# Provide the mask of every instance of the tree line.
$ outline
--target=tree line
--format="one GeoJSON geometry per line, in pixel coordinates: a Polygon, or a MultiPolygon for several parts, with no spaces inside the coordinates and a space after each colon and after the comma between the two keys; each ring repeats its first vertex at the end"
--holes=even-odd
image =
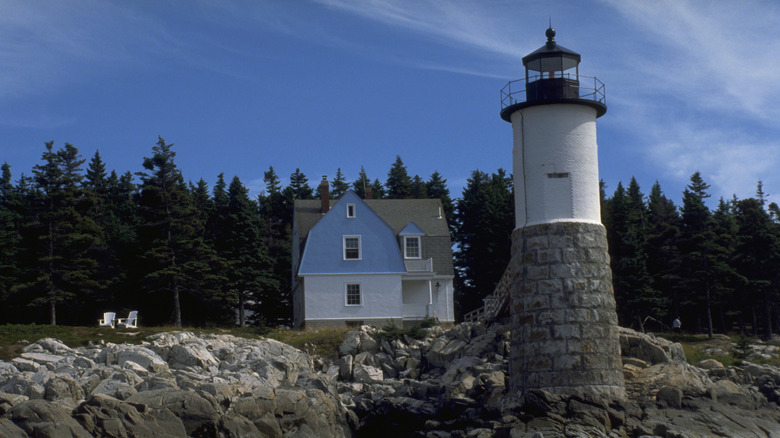
{"type": "Polygon", "coordinates": [[[682,195],[682,205],[678,207],[664,195],[657,181],[652,187],[648,196],[643,195],[637,182],[633,177],[626,189],[620,182],[611,198],[602,197],[603,222],[607,228],[615,293],[621,325],[642,328],[649,321],[655,330],[667,326],[674,317],[679,316],[687,328],[706,333],[740,331],[770,337],[780,324],[777,309],[777,298],[780,285],[780,210],[775,202],[768,204],[761,180],[757,185],[756,196],[745,199],[720,199],[714,211],[707,207],[708,186],[700,173],[695,172],[682,195]]]}
{"type": "MultiPolygon", "coordinates": [[[[291,237],[294,199],[317,199],[319,195],[303,172],[295,168],[285,188],[272,166],[264,174],[265,191],[253,200],[238,176],[227,182],[221,173],[212,189],[203,179],[187,182],[175,164],[173,146],[160,137],[149,155],[141,160],[142,171],[119,174],[107,171],[98,151],[88,163],[70,143],[56,150],[53,142],[47,142],[39,164],[13,182],[10,165],[4,163],[0,180],[0,322],[90,325],[105,311],[140,310],[144,324],[204,325],[289,324],[291,317],[291,237]]],[[[776,310],[780,232],[780,212],[776,203],[768,203],[760,182],[755,198],[721,200],[712,212],[705,203],[709,188],[699,173],[693,175],[679,207],[664,195],[657,182],[646,197],[633,177],[627,188],[620,183],[609,198],[602,183],[602,218],[607,232],[620,325],[659,330],[679,314],[686,328],[704,331],[759,330],[767,337],[780,323],[776,310]]],[[[491,173],[473,170],[459,199],[452,200],[445,178],[436,171],[427,180],[410,174],[398,156],[383,181],[369,178],[363,167],[355,180],[348,181],[339,168],[329,184],[330,197],[337,200],[348,190],[377,199],[440,198],[453,236],[456,317],[478,307],[498,282],[511,257],[511,234],[515,224],[511,175],[501,168],[491,173]]]]}
{"type": "MultiPolygon", "coordinates": [[[[56,150],[52,141],[45,144],[40,163],[14,181],[9,163],[2,164],[0,179],[0,323],[94,324],[104,311],[126,312],[139,309],[144,324],[196,325],[290,324],[291,316],[291,237],[294,200],[319,198],[299,168],[290,175],[289,185],[284,188],[272,166],[264,173],[265,191],[254,200],[237,176],[228,182],[222,173],[211,190],[203,179],[188,183],[175,163],[173,146],[160,137],[150,156],[141,159],[142,171],[121,174],[107,169],[98,151],[88,163],[70,143],[56,150]]],[[[437,171],[427,180],[409,174],[398,156],[384,183],[367,177],[364,168],[353,182],[348,182],[339,168],[330,185],[330,197],[337,200],[350,188],[362,196],[370,192],[374,198],[441,197],[446,215],[452,217],[454,207],[444,180],[437,171]]]]}

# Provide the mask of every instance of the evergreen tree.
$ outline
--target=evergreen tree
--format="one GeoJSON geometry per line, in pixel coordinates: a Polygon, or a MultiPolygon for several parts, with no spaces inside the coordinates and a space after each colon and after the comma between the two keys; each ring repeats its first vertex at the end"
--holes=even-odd
{"type": "Polygon", "coordinates": [[[388,177],[385,186],[387,190],[386,196],[391,199],[405,199],[413,197],[413,183],[412,178],[408,175],[406,167],[398,155],[396,159],[388,173],[388,177]]]}
{"type": "Polygon", "coordinates": [[[137,292],[141,286],[137,280],[140,272],[138,263],[139,255],[137,229],[140,221],[138,207],[136,200],[138,195],[137,188],[133,181],[133,174],[129,171],[121,176],[117,175],[116,171],[112,171],[106,180],[106,193],[103,203],[105,210],[105,215],[100,223],[106,253],[100,265],[100,278],[105,279],[105,284],[102,302],[111,309],[133,307],[137,306],[137,292]]]}
{"type": "Polygon", "coordinates": [[[415,175],[412,179],[412,190],[411,197],[415,199],[425,199],[429,197],[427,191],[427,186],[426,184],[419,175],[415,175]]]}
{"type": "Polygon", "coordinates": [[[295,172],[291,174],[289,186],[284,190],[285,196],[291,201],[295,199],[314,199],[314,194],[313,190],[309,185],[307,177],[301,172],[299,168],[296,168],[295,172]]]}
{"type": "Polygon", "coordinates": [[[214,213],[215,207],[215,203],[210,196],[207,182],[202,177],[194,186],[191,182],[189,188],[193,206],[198,213],[198,218],[201,222],[206,223],[210,220],[214,213]]]}
{"type": "Polygon", "coordinates": [[[57,304],[74,304],[92,301],[99,286],[95,280],[96,260],[87,253],[98,241],[99,231],[94,222],[82,214],[91,206],[85,205],[86,199],[80,186],[82,178],[80,166],[84,163],[75,147],[66,143],[64,149],[54,152],[53,142],[47,142],[42,159],[45,163],[34,166],[35,181],[43,195],[43,202],[37,221],[30,223],[31,229],[37,229],[38,243],[32,250],[33,255],[37,254],[38,263],[30,265],[31,273],[21,287],[31,292],[35,297],[30,304],[48,306],[51,325],[57,325],[57,304]]]}
{"type": "Polygon", "coordinates": [[[712,304],[712,289],[714,277],[714,269],[721,250],[717,245],[713,225],[711,213],[703,201],[710,196],[707,192],[709,185],[705,183],[698,171],[691,176],[691,182],[683,193],[681,250],[683,258],[683,269],[682,280],[687,289],[689,304],[704,309],[704,322],[708,335],[712,338],[713,330],[711,310],[712,304]]]}
{"type": "Polygon", "coordinates": [[[456,290],[456,310],[462,315],[482,305],[482,299],[493,292],[511,258],[511,234],[514,227],[514,210],[510,180],[503,169],[499,169],[497,173],[491,175],[475,170],[467,181],[467,185],[456,207],[454,241],[456,245],[455,262],[458,286],[456,290]]]}
{"type": "Polygon", "coordinates": [[[742,277],[749,296],[753,296],[758,307],[762,309],[763,323],[763,338],[767,340],[771,338],[772,332],[772,324],[771,311],[776,293],[778,276],[776,268],[780,262],[780,253],[778,235],[773,228],[769,215],[764,211],[761,200],[753,198],[737,201],[736,206],[736,220],[738,228],[734,260],[738,270],[742,277]]]}
{"type": "Polygon", "coordinates": [[[388,194],[380,180],[377,177],[371,185],[372,191],[372,199],[378,199],[389,198],[388,194]]]}
{"type": "Polygon", "coordinates": [[[450,192],[446,185],[447,180],[442,177],[437,170],[430,177],[430,179],[426,182],[426,186],[428,197],[434,199],[440,199],[442,203],[443,212],[447,220],[451,233],[454,231],[455,222],[454,213],[455,207],[452,199],[450,196],[450,192]]]}
{"type": "Polygon", "coordinates": [[[736,238],[738,229],[735,216],[731,204],[721,198],[717,208],[713,213],[713,232],[716,237],[715,248],[718,250],[713,252],[713,273],[714,279],[712,289],[712,301],[718,310],[718,317],[722,333],[727,333],[729,328],[726,321],[726,313],[733,313],[741,308],[744,300],[740,299],[735,295],[735,291],[740,287],[741,278],[734,265],[733,258],[736,248],[736,238]]]}
{"type": "Polygon", "coordinates": [[[352,188],[355,193],[361,198],[365,198],[366,188],[371,186],[371,181],[368,177],[363,166],[362,166],[358,177],[352,184],[352,188]]]}
{"type": "Polygon", "coordinates": [[[238,310],[239,325],[243,327],[246,323],[245,310],[249,299],[257,315],[262,317],[263,321],[275,320],[280,307],[277,294],[278,282],[273,278],[272,265],[262,238],[262,223],[257,211],[257,206],[248,198],[248,191],[240,181],[238,177],[234,177],[228,190],[228,204],[222,213],[226,219],[223,237],[218,246],[220,254],[227,262],[226,299],[238,310]]]}
{"type": "Polygon", "coordinates": [[[620,182],[610,203],[609,211],[611,215],[608,221],[610,225],[608,236],[615,295],[618,306],[618,315],[623,325],[630,326],[632,321],[636,321],[640,330],[644,331],[644,322],[648,317],[660,321],[665,315],[664,301],[661,295],[652,285],[652,279],[648,271],[648,258],[646,250],[647,239],[646,220],[648,213],[644,198],[636,179],[632,177],[628,190],[625,192],[620,182]]]}
{"type": "Polygon", "coordinates": [[[291,297],[291,252],[293,203],[283,193],[277,177],[272,167],[264,175],[264,180],[266,184],[266,193],[259,195],[259,210],[264,230],[263,237],[270,257],[273,262],[272,277],[278,285],[278,303],[282,309],[272,316],[262,312],[268,319],[272,317],[278,324],[287,324],[292,318],[291,297]]]}
{"type": "Polygon", "coordinates": [[[346,181],[344,176],[342,173],[340,168],[338,168],[336,176],[330,184],[331,188],[330,191],[330,195],[331,199],[340,199],[349,189],[349,185],[346,181]]]}
{"type": "MultiPolygon", "coordinates": [[[[147,289],[152,294],[169,293],[171,297],[170,314],[176,327],[182,327],[182,298],[187,298],[191,306],[205,313],[213,300],[214,289],[219,281],[219,261],[205,243],[203,235],[204,224],[200,221],[198,212],[194,209],[191,198],[180,172],[174,162],[175,153],[172,149],[173,144],[167,144],[160,136],[151,157],[144,157],[143,166],[146,171],[139,173],[142,183],[140,200],[143,223],[139,229],[146,271],[147,289]],[[183,297],[182,293],[190,293],[188,297],[183,297]]],[[[165,307],[158,300],[153,307],[149,307],[146,311],[160,319],[166,318],[158,312],[165,307]]],[[[202,313],[196,316],[204,317],[202,313]]]]}
{"type": "Polygon", "coordinates": [[[673,316],[678,316],[680,312],[679,300],[680,286],[681,255],[678,247],[680,236],[680,218],[677,208],[663,193],[657,180],[651,189],[648,199],[647,221],[648,225],[647,242],[647,262],[648,272],[652,278],[655,288],[660,291],[670,305],[673,316]]]}
{"type": "Polygon", "coordinates": [[[19,246],[21,242],[21,237],[19,233],[19,224],[21,216],[18,212],[18,198],[11,182],[11,173],[9,163],[4,163],[0,169],[2,173],[0,177],[0,310],[0,320],[9,322],[13,307],[11,298],[13,286],[19,282],[19,267],[18,262],[19,246]]]}

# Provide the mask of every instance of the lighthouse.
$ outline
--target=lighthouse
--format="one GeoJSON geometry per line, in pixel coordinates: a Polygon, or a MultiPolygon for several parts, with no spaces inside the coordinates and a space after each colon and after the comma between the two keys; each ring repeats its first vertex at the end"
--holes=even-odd
{"type": "Polygon", "coordinates": [[[562,395],[597,394],[618,399],[625,398],[617,319],[605,227],[601,225],[596,120],[606,113],[605,87],[598,79],[579,74],[580,55],[557,44],[554,29],[547,28],[545,45],[523,58],[525,77],[508,83],[501,92],[501,118],[513,125],[513,168],[516,224],[512,236],[510,307],[512,330],[509,382],[511,388],[521,394],[530,389],[542,389],[562,395]]]}

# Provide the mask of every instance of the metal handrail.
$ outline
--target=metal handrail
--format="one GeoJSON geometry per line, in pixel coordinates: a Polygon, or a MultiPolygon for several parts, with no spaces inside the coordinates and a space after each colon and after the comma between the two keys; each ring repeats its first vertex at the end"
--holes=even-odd
{"type": "MultiPolygon", "coordinates": [[[[605,85],[595,77],[580,75],[565,74],[557,78],[577,80],[579,85],[570,87],[578,89],[578,95],[580,99],[591,100],[606,105],[605,89],[605,85]],[[592,79],[592,86],[590,83],[592,79]]],[[[526,101],[526,78],[508,82],[501,90],[501,110],[509,106],[526,101]],[[514,84],[521,83],[521,86],[515,85],[515,91],[512,90],[514,84]],[[523,88],[518,91],[517,88],[523,88]]],[[[533,75],[528,78],[527,82],[530,83],[542,79],[547,79],[539,75],[533,75]]]]}

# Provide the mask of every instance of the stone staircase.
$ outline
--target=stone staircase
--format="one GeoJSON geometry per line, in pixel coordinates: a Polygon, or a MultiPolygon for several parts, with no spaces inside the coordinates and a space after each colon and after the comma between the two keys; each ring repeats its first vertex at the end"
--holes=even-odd
{"type": "Polygon", "coordinates": [[[487,297],[483,299],[483,306],[465,314],[464,319],[465,322],[487,322],[495,320],[497,317],[509,309],[510,296],[509,291],[512,281],[512,269],[513,263],[510,262],[507,267],[493,292],[487,297]]]}

